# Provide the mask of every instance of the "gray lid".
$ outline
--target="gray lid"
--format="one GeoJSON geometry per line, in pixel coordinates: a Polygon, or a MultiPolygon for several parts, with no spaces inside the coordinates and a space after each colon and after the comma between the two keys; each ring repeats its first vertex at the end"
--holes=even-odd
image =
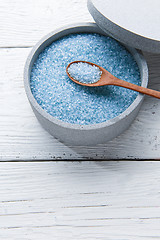
{"type": "Polygon", "coordinates": [[[149,52],[160,53],[160,32],[159,28],[160,24],[160,12],[159,14],[160,6],[160,0],[88,0],[88,7],[89,11],[99,27],[105,32],[114,38],[121,42],[133,47],[149,52]]]}

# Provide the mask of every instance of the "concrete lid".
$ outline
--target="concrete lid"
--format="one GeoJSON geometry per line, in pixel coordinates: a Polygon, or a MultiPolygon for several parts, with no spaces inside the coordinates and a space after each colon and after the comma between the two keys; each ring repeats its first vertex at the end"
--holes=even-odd
{"type": "Polygon", "coordinates": [[[135,48],[150,52],[160,53],[160,33],[159,29],[160,23],[160,16],[159,12],[160,8],[160,0],[140,0],[142,1],[136,0],[88,0],[88,8],[91,14],[99,27],[116,39],[121,42],[129,45],[135,48]]]}

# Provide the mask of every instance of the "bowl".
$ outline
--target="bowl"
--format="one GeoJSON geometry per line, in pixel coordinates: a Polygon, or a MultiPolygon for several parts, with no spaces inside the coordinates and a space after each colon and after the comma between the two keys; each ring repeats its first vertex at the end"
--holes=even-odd
{"type": "MultiPolygon", "coordinates": [[[[73,124],[62,121],[54,117],[49,114],[38,104],[33,95],[31,91],[30,82],[30,76],[33,65],[40,53],[48,46],[53,42],[60,38],[72,33],[96,33],[106,35],[95,23],[80,23],[76,24],[73,24],[56,30],[50,33],[41,39],[33,48],[27,59],[24,70],[24,83],[25,89],[28,99],[35,114],[38,120],[45,130],[47,130],[49,133],[62,142],[68,145],[81,145],[81,146],[102,144],[116,137],[126,130],[131,124],[137,115],[144,98],[144,95],[138,94],[136,98],[130,106],[122,113],[116,117],[112,119],[102,123],[93,124],[87,125],[73,124]]],[[[130,52],[137,63],[140,71],[141,81],[141,86],[147,87],[148,81],[148,69],[146,61],[141,52],[135,49],[122,44],[130,52]]]]}

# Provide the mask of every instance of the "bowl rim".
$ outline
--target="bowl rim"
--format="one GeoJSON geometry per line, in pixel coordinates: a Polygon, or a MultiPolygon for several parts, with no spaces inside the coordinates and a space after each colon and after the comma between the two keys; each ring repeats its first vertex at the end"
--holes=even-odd
{"type": "MultiPolygon", "coordinates": [[[[33,64],[39,54],[46,47],[61,37],[74,33],[86,32],[93,33],[99,33],[103,35],[107,36],[107,33],[103,31],[98,27],[96,23],[88,22],[81,22],[67,25],[57,29],[44,36],[32,49],[27,58],[24,69],[24,85],[27,97],[32,107],[34,107],[38,113],[44,117],[47,120],[61,127],[70,129],[93,130],[103,128],[110,126],[123,119],[133,112],[143,100],[144,96],[143,94],[139,93],[136,98],[128,108],[123,112],[119,115],[111,119],[101,123],[90,124],[86,125],[68,123],[58,119],[54,117],[48,113],[38,104],[31,91],[30,84],[30,71],[33,65],[33,64]],[[52,41],[51,40],[52,38],[56,38],[52,41]],[[34,57],[35,60],[33,61],[34,57]]],[[[147,87],[148,83],[148,70],[147,63],[144,57],[140,51],[121,43],[132,55],[138,55],[141,59],[143,66],[143,74],[141,74],[141,86],[147,87]]]]}

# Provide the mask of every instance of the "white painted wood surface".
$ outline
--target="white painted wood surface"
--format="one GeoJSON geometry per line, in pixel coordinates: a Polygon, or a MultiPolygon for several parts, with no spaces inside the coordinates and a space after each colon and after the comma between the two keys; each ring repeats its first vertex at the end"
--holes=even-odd
{"type": "Polygon", "coordinates": [[[94,162],[46,162],[0,163],[0,239],[3,240],[45,240],[43,239],[52,240],[52,239],[59,240],[90,240],[103,239],[107,240],[154,239],[160,239],[160,211],[159,190],[160,176],[159,178],[160,166],[159,162],[130,162],[126,161],[122,162],[94,162]]]}
{"type": "MultiPolygon", "coordinates": [[[[72,159],[156,159],[160,159],[160,123],[159,119],[160,113],[160,104],[159,100],[146,96],[144,103],[138,116],[129,129],[122,135],[104,145],[93,147],[79,147],[67,146],[61,143],[48,134],[40,125],[36,119],[31,109],[24,90],[23,83],[23,72],[24,64],[31,48],[40,38],[49,32],[63,25],[75,22],[89,21],[93,21],[87,9],[86,0],[61,0],[57,1],[49,0],[27,0],[15,0],[11,1],[8,0],[4,1],[0,1],[0,20],[1,24],[0,29],[0,85],[1,89],[0,98],[0,161],[15,160],[37,160],[72,159]]],[[[146,54],[150,70],[150,80],[149,87],[160,91],[160,55],[146,54]]]]}
{"type": "Polygon", "coordinates": [[[0,18],[1,22],[0,29],[0,47],[21,47],[28,46],[32,47],[38,40],[46,34],[61,26],[75,22],[86,21],[93,21],[91,16],[88,11],[87,8],[86,0],[31,0],[4,0],[6,1],[0,0],[0,18]]]}
{"type": "MultiPolygon", "coordinates": [[[[24,91],[23,82],[23,72],[24,64],[31,48],[40,38],[49,32],[63,25],[75,22],[89,21],[93,21],[87,9],[86,0],[61,0],[57,1],[49,0],[36,0],[32,1],[16,0],[10,1],[8,0],[4,1],[0,1],[0,20],[1,24],[0,31],[0,84],[1,88],[0,99],[0,161],[15,160],[42,160],[46,159],[50,160],[59,159],[148,159],[160,159],[160,124],[159,120],[160,112],[160,104],[159,100],[150,97],[146,97],[144,103],[138,116],[130,128],[122,135],[110,142],[104,145],[93,147],[80,147],[66,146],[47,133],[40,125],[36,119],[31,109],[24,91]]],[[[149,87],[160,91],[160,55],[146,54],[150,70],[150,80],[149,87]]]]}
{"type": "MultiPolygon", "coordinates": [[[[53,240],[87,240],[92,239],[119,240],[160,239],[160,203],[159,199],[160,179],[160,163],[156,161],[152,162],[128,161],[85,162],[66,161],[56,162],[42,161],[40,160],[87,159],[160,159],[160,103],[157,99],[146,97],[140,112],[130,129],[120,136],[107,144],[95,147],[78,147],[66,146],[45,132],[37,121],[31,109],[24,91],[23,82],[23,70],[25,61],[32,46],[43,36],[56,28],[69,23],[84,21],[93,21],[87,10],[86,0],[26,0],[0,0],[0,113],[0,240],[53,240]]],[[[160,55],[145,54],[150,68],[150,80],[149,87],[160,90],[160,55]]]]}

